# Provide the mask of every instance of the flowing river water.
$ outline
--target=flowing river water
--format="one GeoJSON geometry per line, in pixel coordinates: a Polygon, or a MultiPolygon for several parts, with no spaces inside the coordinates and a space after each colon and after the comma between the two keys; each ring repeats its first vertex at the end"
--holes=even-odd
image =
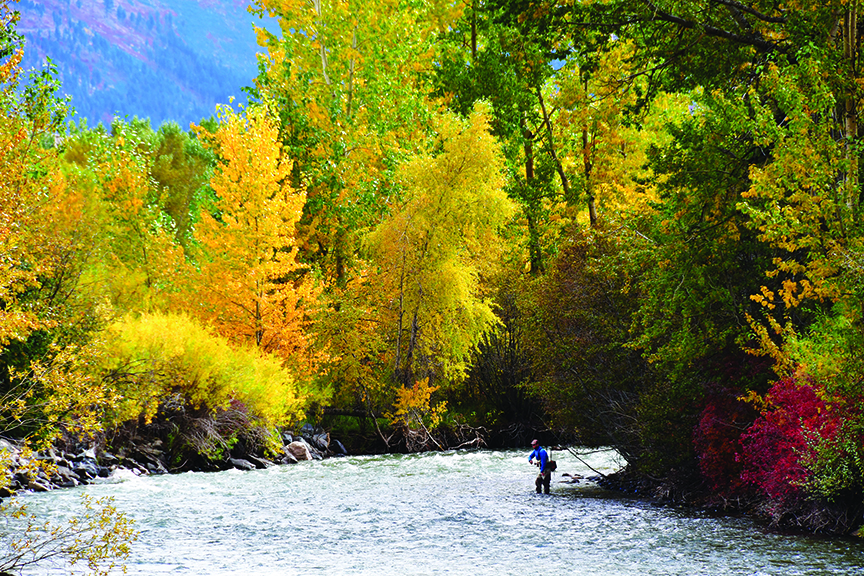
{"type": "MultiPolygon", "coordinates": [[[[194,473],[136,478],[130,475],[95,485],[26,496],[30,510],[57,520],[75,512],[82,491],[96,497],[114,496],[116,507],[134,518],[141,537],[133,544],[127,572],[132,575],[184,574],[191,575],[495,575],[554,574],[612,576],[621,575],[771,575],[864,575],[864,541],[768,533],[748,519],[711,516],[697,511],[664,507],[603,491],[591,483],[565,484],[563,473],[594,474],[568,452],[552,452],[559,465],[549,496],[534,494],[535,468],[527,463],[527,451],[479,451],[337,458],[246,472],[194,473]]],[[[592,467],[608,474],[619,466],[611,451],[585,456],[592,467]]],[[[42,567],[32,574],[65,574],[64,570],[42,567]]]]}

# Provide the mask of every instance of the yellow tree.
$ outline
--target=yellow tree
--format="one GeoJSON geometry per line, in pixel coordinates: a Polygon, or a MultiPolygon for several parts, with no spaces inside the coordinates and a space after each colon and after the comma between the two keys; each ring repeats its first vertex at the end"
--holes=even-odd
{"type": "Polygon", "coordinates": [[[41,74],[31,74],[26,88],[22,88],[20,62],[23,53],[14,30],[16,18],[8,2],[0,2],[0,21],[5,31],[0,40],[0,432],[8,435],[54,437],[61,422],[76,431],[90,431],[96,424],[94,415],[106,401],[103,391],[71,369],[81,358],[72,342],[80,342],[92,318],[86,317],[89,311],[77,309],[68,303],[74,299],[86,244],[91,239],[83,214],[84,198],[64,177],[55,149],[42,145],[63,124],[66,102],[53,96],[57,85],[49,67],[41,74]]]}
{"type": "MultiPolygon", "coordinates": [[[[44,242],[48,242],[51,234],[50,219],[46,217],[57,204],[57,199],[65,196],[65,182],[56,169],[56,155],[41,145],[41,139],[52,130],[55,119],[50,108],[50,100],[41,98],[20,98],[20,62],[23,56],[23,48],[10,41],[17,18],[6,1],[0,4],[0,22],[4,30],[0,43],[0,112],[0,348],[12,340],[25,340],[31,331],[40,326],[35,311],[20,303],[20,294],[39,286],[39,278],[49,267],[49,263],[36,254],[44,242]]],[[[40,94],[38,89],[28,94],[40,94]]]]}
{"type": "MultiPolygon", "coordinates": [[[[562,162],[564,171],[577,174],[583,189],[590,225],[595,228],[598,223],[598,207],[605,205],[610,211],[633,207],[637,199],[632,193],[635,185],[632,179],[646,159],[639,143],[644,137],[625,123],[624,109],[635,102],[631,81],[626,79],[628,46],[620,41],[615,48],[603,56],[592,71],[569,61],[555,76],[552,103],[559,113],[554,129],[556,139],[563,143],[562,162]]],[[[551,139],[553,130],[544,106],[545,125],[551,139]]]]}
{"type": "Polygon", "coordinates": [[[305,194],[287,184],[292,163],[283,155],[278,139],[278,128],[264,106],[253,106],[241,114],[226,106],[219,109],[220,125],[214,134],[199,128],[198,132],[219,159],[211,184],[216,200],[210,213],[203,213],[194,235],[200,246],[196,264],[198,269],[187,296],[189,308],[231,341],[253,345],[299,364],[306,349],[305,327],[309,310],[315,298],[314,286],[297,261],[295,227],[300,217],[305,194]]]}
{"type": "MultiPolygon", "coordinates": [[[[60,424],[82,419],[95,423],[91,417],[105,400],[100,391],[74,373],[67,379],[66,368],[81,358],[72,346],[46,351],[28,341],[36,331],[46,332],[58,324],[57,304],[65,299],[76,272],[68,260],[74,259],[78,245],[75,232],[80,220],[81,197],[69,189],[60,169],[55,150],[44,147],[42,141],[53,136],[63,123],[66,102],[53,96],[58,86],[50,66],[41,74],[32,74],[25,88],[20,81],[23,43],[15,30],[17,16],[8,0],[0,0],[0,191],[0,432],[5,436],[54,436],[60,424]]],[[[127,541],[135,538],[129,521],[106,501],[85,501],[86,511],[64,525],[53,525],[29,514],[23,501],[15,500],[0,504],[0,514],[9,525],[0,538],[0,573],[18,572],[51,558],[65,560],[73,565],[86,562],[91,569],[102,574],[103,561],[109,564],[104,573],[115,566],[114,560],[128,555],[127,541]]],[[[0,487],[6,488],[10,479],[7,471],[14,457],[8,450],[0,450],[0,487]]]]}
{"type": "Polygon", "coordinates": [[[403,167],[400,173],[405,192],[404,199],[393,206],[392,214],[379,225],[369,239],[372,260],[377,267],[378,315],[389,344],[388,356],[396,383],[412,384],[419,379],[427,378],[457,381],[462,378],[469,355],[483,333],[496,322],[491,303],[483,294],[482,279],[500,254],[499,229],[516,210],[504,193],[503,162],[497,143],[489,132],[486,114],[476,110],[467,121],[450,114],[441,116],[435,126],[438,137],[430,153],[417,156],[403,167]]]}
{"type": "Polygon", "coordinates": [[[149,309],[162,306],[165,293],[172,290],[174,281],[183,266],[184,255],[181,245],[176,241],[170,218],[163,210],[160,194],[151,177],[152,130],[147,122],[115,122],[110,136],[97,131],[78,133],[69,143],[69,150],[85,147],[89,150],[84,160],[71,157],[65,169],[69,179],[85,198],[90,217],[98,220],[97,257],[85,275],[85,281],[100,288],[114,306],[121,311],[149,309]]]}

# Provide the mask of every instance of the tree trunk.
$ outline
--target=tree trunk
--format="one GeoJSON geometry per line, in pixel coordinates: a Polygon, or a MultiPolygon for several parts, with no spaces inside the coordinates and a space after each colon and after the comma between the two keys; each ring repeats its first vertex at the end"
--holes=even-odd
{"type": "MultiPolygon", "coordinates": [[[[348,90],[346,110],[346,115],[349,121],[350,121],[352,114],[355,67],[355,58],[353,52],[352,54],[349,66],[349,71],[348,90]]],[[[356,53],[357,47],[357,27],[355,24],[352,34],[352,51],[356,53]]]]}
{"type": "Polygon", "coordinates": [[[563,165],[558,157],[554,140],[554,136],[549,116],[546,109],[541,89],[538,85],[537,92],[539,102],[543,116],[544,124],[547,130],[547,134],[551,155],[555,164],[556,170],[561,180],[563,194],[566,202],[570,204],[572,199],[570,189],[569,180],[564,170],[563,165]]]}
{"type": "MultiPolygon", "coordinates": [[[[322,74],[326,85],[329,86],[331,85],[327,69],[328,64],[327,60],[326,47],[322,37],[320,40],[320,47],[319,51],[321,60],[322,70],[322,74]]],[[[319,21],[317,22],[319,30],[323,28],[321,21],[322,13],[321,0],[313,0],[313,4],[319,21]]]]}
{"type": "MultiPolygon", "coordinates": [[[[595,135],[591,133],[589,125],[589,115],[586,113],[585,119],[583,125],[582,137],[583,159],[583,165],[585,185],[585,191],[589,216],[590,228],[596,228],[598,221],[595,200],[591,183],[595,146],[595,135]]],[[[587,96],[589,88],[587,77],[584,81],[584,91],[587,96]]]]}
{"type": "Polygon", "coordinates": [[[542,254],[539,241],[540,237],[536,215],[538,199],[534,196],[534,173],[533,134],[526,126],[523,117],[522,124],[524,141],[526,192],[525,197],[525,210],[528,227],[528,240],[530,271],[534,275],[542,273],[543,267],[542,254]]]}
{"type": "Polygon", "coordinates": [[[471,24],[471,58],[472,64],[476,62],[477,52],[477,13],[476,0],[472,1],[471,24]]]}

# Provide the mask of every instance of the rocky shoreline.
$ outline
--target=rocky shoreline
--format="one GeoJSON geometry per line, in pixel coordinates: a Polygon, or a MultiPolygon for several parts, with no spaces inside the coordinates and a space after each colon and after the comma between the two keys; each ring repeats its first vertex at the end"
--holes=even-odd
{"type": "Polygon", "coordinates": [[[22,491],[41,492],[89,484],[125,472],[139,476],[164,474],[195,470],[214,471],[232,469],[249,470],[262,469],[278,465],[343,456],[348,454],[343,444],[322,429],[306,425],[297,432],[281,431],[282,451],[276,459],[260,450],[247,450],[240,446],[233,449],[221,459],[204,461],[207,465],[176,468],[169,468],[168,456],[160,438],[134,438],[116,450],[108,450],[99,442],[65,441],[45,450],[30,453],[20,442],[0,438],[0,452],[7,455],[10,482],[5,486],[0,486],[0,498],[8,497],[22,491]]]}

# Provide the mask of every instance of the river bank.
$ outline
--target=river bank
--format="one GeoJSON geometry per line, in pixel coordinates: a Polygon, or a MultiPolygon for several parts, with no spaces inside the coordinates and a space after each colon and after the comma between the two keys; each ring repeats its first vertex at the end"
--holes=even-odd
{"type": "Polygon", "coordinates": [[[619,471],[599,478],[597,482],[604,489],[634,496],[662,505],[703,511],[710,514],[728,516],[744,516],[754,519],[768,531],[837,536],[855,536],[864,539],[864,503],[852,493],[832,500],[804,497],[799,495],[780,500],[768,498],[756,490],[742,490],[733,497],[710,490],[703,478],[695,471],[673,471],[663,478],[655,478],[635,472],[628,466],[619,471]]]}
{"type": "Polygon", "coordinates": [[[307,425],[296,432],[282,431],[277,434],[282,443],[280,450],[275,450],[272,444],[266,447],[240,438],[231,447],[218,457],[200,457],[174,463],[175,457],[164,440],[153,434],[138,435],[123,439],[123,443],[107,443],[104,437],[83,441],[69,437],[62,438],[47,449],[33,452],[21,442],[0,438],[0,452],[4,453],[8,466],[9,484],[0,488],[0,498],[10,496],[22,490],[40,492],[91,484],[99,478],[107,478],[121,470],[136,476],[144,476],[197,471],[244,470],[264,469],[279,464],[295,464],[301,461],[348,455],[344,445],[324,430],[307,425]]]}
{"type": "MultiPolygon", "coordinates": [[[[505,449],[522,448],[530,442],[527,438],[539,436],[546,446],[553,445],[551,433],[516,425],[495,431],[465,427],[437,431],[437,437],[423,437],[424,450],[409,450],[412,441],[416,449],[421,437],[408,435],[404,430],[387,430],[389,436],[351,433],[339,440],[322,427],[307,424],[297,430],[282,430],[272,436],[269,444],[243,437],[236,438],[220,455],[186,454],[181,462],[169,436],[158,433],[159,427],[127,429],[109,438],[102,437],[83,442],[67,437],[46,450],[31,452],[15,441],[0,438],[0,452],[5,452],[10,482],[0,489],[0,499],[22,491],[41,492],[90,484],[117,475],[147,476],[188,472],[215,472],[233,469],[246,471],[358,454],[379,455],[482,448],[505,449]],[[280,441],[274,450],[273,437],[280,441]]],[[[597,485],[608,491],[630,495],[659,505],[703,511],[708,514],[751,517],[770,531],[786,530],[840,536],[851,535],[864,536],[864,507],[857,501],[789,501],[782,510],[754,492],[728,498],[709,490],[698,473],[674,472],[661,479],[639,474],[627,466],[604,475],[590,474],[597,485]]],[[[556,460],[561,453],[552,451],[551,457],[556,460]]],[[[561,482],[573,480],[562,475],[561,482]]]]}

